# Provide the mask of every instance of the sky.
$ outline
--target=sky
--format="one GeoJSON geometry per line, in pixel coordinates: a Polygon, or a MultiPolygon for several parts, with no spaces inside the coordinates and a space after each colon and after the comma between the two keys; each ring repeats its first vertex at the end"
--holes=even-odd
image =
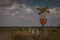
{"type": "Polygon", "coordinates": [[[46,6],[50,7],[49,8],[50,13],[46,15],[48,16],[46,17],[47,21],[48,22],[44,25],[46,26],[58,26],[60,23],[60,0],[0,0],[0,26],[41,26],[41,23],[40,25],[39,20],[41,16],[38,16],[39,11],[36,9],[37,7],[44,8],[46,6]]]}

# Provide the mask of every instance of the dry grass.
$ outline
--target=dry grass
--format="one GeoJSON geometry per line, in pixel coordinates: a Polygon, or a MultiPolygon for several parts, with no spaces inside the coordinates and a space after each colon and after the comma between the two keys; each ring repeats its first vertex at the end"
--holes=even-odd
{"type": "MultiPolygon", "coordinates": [[[[14,30],[16,31],[12,30],[12,31],[0,31],[0,36],[3,35],[7,36],[5,35],[8,34],[9,35],[8,40],[41,40],[41,34],[37,35],[36,34],[32,34],[32,33],[25,30],[24,31],[18,30],[14,30]]],[[[50,29],[44,30],[44,40],[60,40],[60,29],[58,28],[56,29],[50,29]]],[[[0,39],[1,40],[1,36],[0,39]]]]}

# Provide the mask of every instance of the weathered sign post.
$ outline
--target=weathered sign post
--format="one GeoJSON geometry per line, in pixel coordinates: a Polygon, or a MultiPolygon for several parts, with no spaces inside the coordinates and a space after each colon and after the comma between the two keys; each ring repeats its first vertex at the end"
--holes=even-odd
{"type": "Polygon", "coordinates": [[[39,11],[38,15],[40,15],[39,23],[43,24],[42,25],[41,30],[41,40],[44,40],[44,26],[47,22],[46,16],[48,16],[45,14],[49,13],[48,6],[47,6],[44,8],[37,7],[38,12],[39,11]]]}

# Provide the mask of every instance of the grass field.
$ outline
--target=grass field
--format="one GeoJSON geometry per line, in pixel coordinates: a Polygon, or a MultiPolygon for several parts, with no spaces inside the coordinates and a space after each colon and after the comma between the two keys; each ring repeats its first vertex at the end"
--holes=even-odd
{"type": "MultiPolygon", "coordinates": [[[[39,34],[33,33],[35,34],[33,34],[27,30],[26,31],[27,28],[24,29],[26,30],[22,30],[21,26],[20,28],[9,28],[5,27],[7,28],[0,28],[0,40],[41,40],[41,31],[40,29],[39,34]]],[[[44,40],[60,40],[60,28],[44,28],[44,40]]]]}

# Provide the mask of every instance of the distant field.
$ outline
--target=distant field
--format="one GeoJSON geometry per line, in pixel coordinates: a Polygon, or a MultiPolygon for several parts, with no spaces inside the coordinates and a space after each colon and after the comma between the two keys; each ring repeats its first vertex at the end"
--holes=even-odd
{"type": "MultiPolygon", "coordinates": [[[[36,34],[36,32],[32,34],[32,33],[28,31],[29,29],[27,27],[23,30],[24,27],[0,27],[0,40],[41,40],[41,27],[31,27],[29,28],[34,29],[35,28],[40,29],[38,33],[40,34],[36,34]]],[[[50,28],[46,27],[44,29],[44,40],[60,40],[60,27],[48,27],[50,28]]]]}

